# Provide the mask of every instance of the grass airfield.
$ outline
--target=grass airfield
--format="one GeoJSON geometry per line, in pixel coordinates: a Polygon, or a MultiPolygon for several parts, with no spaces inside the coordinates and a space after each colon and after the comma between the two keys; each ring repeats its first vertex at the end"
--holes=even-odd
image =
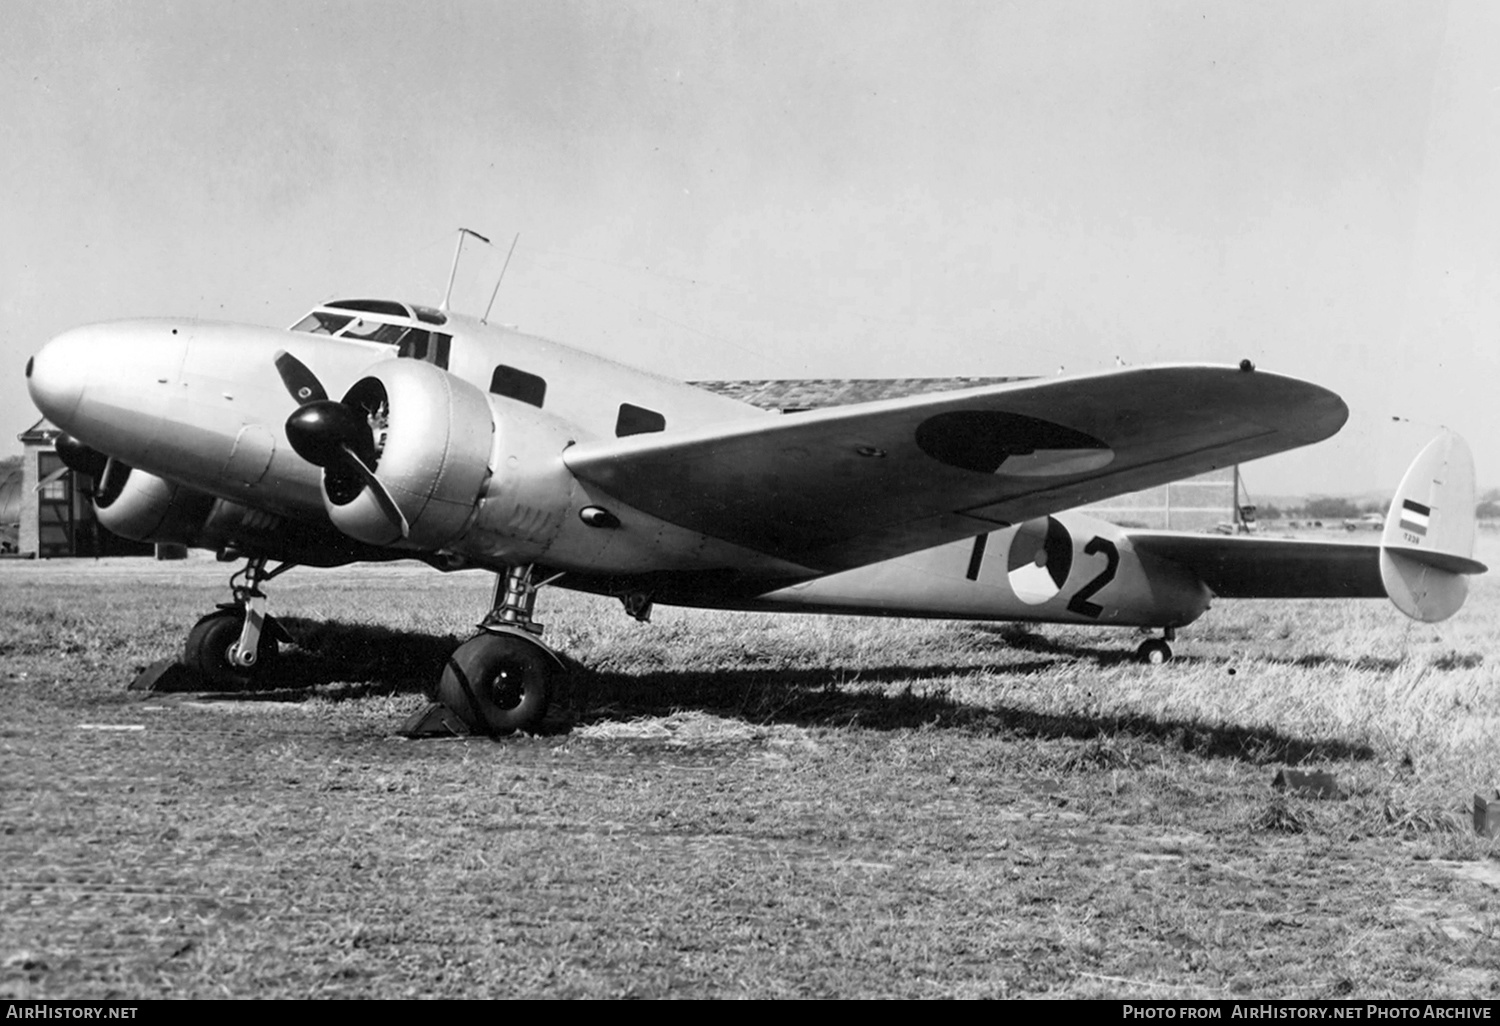
{"type": "MultiPolygon", "coordinates": [[[[412,741],[392,736],[489,602],[490,578],[403,566],[289,573],[270,584],[271,606],[300,642],[284,652],[279,686],[251,696],[129,695],[123,687],[146,663],[178,651],[191,622],[227,597],[228,565],[194,561],[0,562],[0,997],[727,997],[1500,998],[1500,843],[1473,834],[1469,802],[1500,785],[1500,578],[1477,578],[1467,607],[1444,625],[1412,624],[1385,602],[1223,602],[1178,637],[1174,662],[1154,669],[1130,660],[1135,631],[662,610],[640,625],[612,602],[549,589],[538,604],[549,642],[583,664],[572,684],[580,722],[556,736],[412,741]],[[1343,794],[1322,800],[1273,790],[1272,777],[1285,765],[1335,772],[1343,794]]],[[[1484,533],[1477,557],[1500,568],[1500,535],[1484,533]]]]}

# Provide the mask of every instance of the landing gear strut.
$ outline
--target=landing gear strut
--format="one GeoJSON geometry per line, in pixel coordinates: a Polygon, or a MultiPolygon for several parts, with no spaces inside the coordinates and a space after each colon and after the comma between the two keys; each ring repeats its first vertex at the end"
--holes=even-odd
{"type": "Polygon", "coordinates": [[[278,642],[291,640],[282,627],[266,613],[267,598],[260,586],[293,566],[285,562],[268,572],[265,558],[251,558],[245,567],[231,578],[230,585],[234,599],[199,620],[188,634],[181,662],[210,689],[227,691],[244,689],[263,679],[279,653],[278,642]]]}
{"type": "Polygon", "coordinates": [[[1162,665],[1171,659],[1173,655],[1172,650],[1168,642],[1175,639],[1175,630],[1168,626],[1164,630],[1162,639],[1151,638],[1141,643],[1137,650],[1137,656],[1141,661],[1150,665],[1162,665]]]}
{"type": "Polygon", "coordinates": [[[493,737],[540,729],[565,669],[562,660],[538,638],[543,628],[532,619],[537,591],[557,577],[533,583],[531,565],[522,565],[498,575],[492,609],[478,626],[480,633],[460,645],[450,657],[437,687],[437,704],[411,718],[400,732],[412,736],[459,731],[493,737]]]}

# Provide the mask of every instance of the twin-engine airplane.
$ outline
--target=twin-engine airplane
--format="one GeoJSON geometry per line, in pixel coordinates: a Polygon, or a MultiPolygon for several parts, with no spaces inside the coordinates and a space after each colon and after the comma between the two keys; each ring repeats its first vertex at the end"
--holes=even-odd
{"type": "Polygon", "coordinates": [[[542,642],[532,613],[539,588],[552,584],[621,598],[628,613],[646,620],[653,603],[721,608],[1112,625],[1163,629],[1139,651],[1151,663],[1169,659],[1172,635],[1222,597],[1390,597],[1408,616],[1435,621],[1455,613],[1467,595],[1464,576],[1486,570],[1473,559],[1473,467],[1465,443],[1448,434],[1423,451],[1401,485],[1379,545],[1134,531],[1068,509],[1321,440],[1340,429],[1348,409],[1331,391],[1252,367],[1163,366],[963,388],[791,414],[769,412],[714,392],[454,313],[389,301],[349,300],[324,303],[289,330],[187,320],[129,321],[77,328],[52,339],[25,367],[31,397],[68,438],[58,446],[68,464],[95,476],[99,522],[125,538],[199,546],[248,563],[230,579],[234,600],[190,629],[182,662],[212,687],[240,687],[264,676],[286,634],[268,615],[264,583],[290,567],[417,558],[443,571],[476,566],[497,574],[495,599],[476,636],[458,646],[435,689],[448,721],[491,736],[539,724],[563,664],[542,642]]]}

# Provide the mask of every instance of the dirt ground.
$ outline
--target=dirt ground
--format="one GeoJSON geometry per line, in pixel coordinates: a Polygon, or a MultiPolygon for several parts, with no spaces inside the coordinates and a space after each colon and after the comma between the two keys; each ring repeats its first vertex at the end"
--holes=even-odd
{"type": "Polygon", "coordinates": [[[549,630],[586,664],[587,712],[568,734],[500,740],[405,741],[393,729],[423,703],[422,678],[483,607],[489,582],[405,566],[286,575],[275,601],[299,640],[283,686],[254,696],[128,695],[122,687],[136,669],[178,645],[185,626],[222,596],[226,566],[120,560],[91,564],[0,564],[0,606],[12,627],[0,653],[0,994],[7,997],[610,996],[1489,998],[1500,996],[1500,861],[1465,821],[1461,750],[1413,747],[1493,712],[1489,707],[1420,725],[1391,697],[1391,727],[1353,713],[1408,671],[1432,694],[1477,703],[1495,655],[1484,626],[1408,638],[1397,655],[1338,633],[1379,610],[1345,604],[1321,614],[1228,608],[1169,666],[1154,671],[1121,658],[1134,641],[1119,635],[666,611],[646,628],[591,600],[562,596],[548,608],[549,630]],[[1336,774],[1340,795],[1318,799],[1273,789],[1275,773],[1291,763],[1336,774]],[[1251,704],[1257,687],[1298,693],[1284,711],[1251,704]],[[1280,639],[1284,615],[1306,629],[1295,643],[1280,639]]]}

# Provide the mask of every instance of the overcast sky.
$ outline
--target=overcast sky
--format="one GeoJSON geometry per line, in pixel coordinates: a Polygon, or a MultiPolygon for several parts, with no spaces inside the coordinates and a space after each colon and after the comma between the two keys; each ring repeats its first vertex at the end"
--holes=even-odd
{"type": "Polygon", "coordinates": [[[1461,431],[1475,448],[1481,486],[1500,484],[1500,5],[1486,2],[901,3],[215,2],[8,0],[0,43],[0,228],[0,453],[37,417],[24,391],[23,363],[48,337],[80,322],[172,314],[287,326],[320,299],[360,294],[438,302],[460,224],[496,241],[466,253],[454,306],[481,312],[513,234],[521,237],[495,319],[682,378],[1046,374],[1160,362],[1255,362],[1338,390],[1353,411],[1344,433],[1323,445],[1244,468],[1252,493],[1387,491],[1439,423],[1461,431]]]}

